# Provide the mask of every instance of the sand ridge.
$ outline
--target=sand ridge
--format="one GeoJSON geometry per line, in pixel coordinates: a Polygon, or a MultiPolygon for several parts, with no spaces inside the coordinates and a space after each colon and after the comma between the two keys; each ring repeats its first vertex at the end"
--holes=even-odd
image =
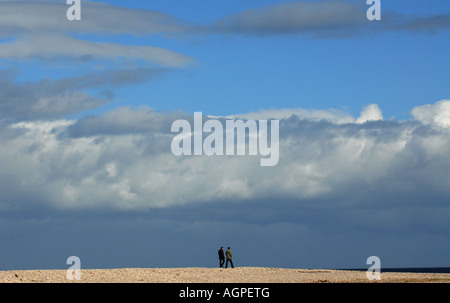
{"type": "Polygon", "coordinates": [[[68,280],[66,276],[68,270],[22,270],[0,271],[0,283],[450,283],[450,274],[422,273],[409,273],[381,272],[381,280],[370,281],[367,277],[365,271],[328,270],[324,269],[298,269],[251,267],[238,267],[225,269],[194,267],[190,268],[129,268],[107,269],[81,269],[81,280],[68,280]]]}

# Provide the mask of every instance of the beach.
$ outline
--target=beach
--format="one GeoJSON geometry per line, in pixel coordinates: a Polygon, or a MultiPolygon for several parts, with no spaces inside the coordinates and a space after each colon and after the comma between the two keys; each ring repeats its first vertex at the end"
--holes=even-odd
{"type": "Polygon", "coordinates": [[[365,271],[313,269],[298,269],[251,267],[238,267],[225,269],[194,267],[190,268],[130,268],[108,269],[80,269],[80,280],[67,280],[67,270],[18,270],[0,271],[0,283],[450,283],[450,273],[414,273],[392,272],[381,272],[380,280],[369,280],[365,271]]]}

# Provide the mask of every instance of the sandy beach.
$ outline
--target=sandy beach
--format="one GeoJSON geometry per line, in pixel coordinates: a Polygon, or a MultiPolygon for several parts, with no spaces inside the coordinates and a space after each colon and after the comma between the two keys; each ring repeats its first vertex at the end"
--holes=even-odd
{"type": "Polygon", "coordinates": [[[399,273],[391,272],[381,273],[381,280],[369,281],[365,271],[356,271],[313,269],[294,269],[251,267],[238,267],[229,269],[209,268],[133,268],[111,269],[81,269],[81,280],[68,280],[66,276],[68,270],[22,270],[0,271],[0,283],[6,283],[450,283],[450,274],[422,273],[399,273]]]}

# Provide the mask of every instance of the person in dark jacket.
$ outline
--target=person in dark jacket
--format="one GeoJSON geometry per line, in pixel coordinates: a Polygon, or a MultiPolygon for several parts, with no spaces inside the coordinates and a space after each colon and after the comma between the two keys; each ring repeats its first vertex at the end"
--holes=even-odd
{"type": "Polygon", "coordinates": [[[229,246],[226,252],[226,264],[225,268],[229,267],[228,266],[228,262],[230,262],[232,268],[234,268],[234,266],[232,260],[232,254],[229,246]]]}
{"type": "Polygon", "coordinates": [[[223,266],[225,262],[225,257],[223,249],[223,247],[221,247],[218,252],[220,264],[220,268],[223,268],[223,266]]]}

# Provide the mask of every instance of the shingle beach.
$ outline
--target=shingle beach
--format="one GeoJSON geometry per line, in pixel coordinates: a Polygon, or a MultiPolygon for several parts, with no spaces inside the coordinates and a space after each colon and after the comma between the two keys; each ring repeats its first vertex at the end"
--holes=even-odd
{"type": "Polygon", "coordinates": [[[110,269],[81,269],[81,280],[68,280],[66,276],[68,270],[22,270],[0,271],[0,283],[6,283],[450,283],[450,274],[426,273],[409,273],[381,272],[381,279],[372,281],[368,279],[365,271],[356,271],[313,269],[296,269],[249,267],[238,267],[229,269],[209,268],[132,268],[110,269]]]}

